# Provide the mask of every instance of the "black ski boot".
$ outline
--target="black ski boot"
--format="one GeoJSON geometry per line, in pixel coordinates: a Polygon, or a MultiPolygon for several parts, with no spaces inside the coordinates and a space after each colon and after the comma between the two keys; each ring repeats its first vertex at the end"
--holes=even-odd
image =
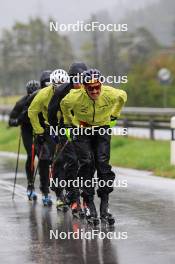
{"type": "Polygon", "coordinates": [[[80,203],[80,208],[79,215],[81,219],[84,219],[86,217],[86,213],[88,209],[86,202],[85,203],[84,198],[82,203],[80,203]]]}
{"type": "Polygon", "coordinates": [[[108,205],[109,195],[107,194],[103,194],[105,195],[101,196],[100,211],[100,215],[101,223],[107,224],[111,226],[113,226],[115,222],[115,218],[113,217],[111,213],[109,213],[109,203],[108,205]]]}
{"type": "Polygon", "coordinates": [[[86,213],[86,218],[88,223],[95,226],[99,225],[99,217],[98,219],[96,208],[93,200],[93,196],[89,196],[89,198],[88,196],[86,200],[85,198],[86,206],[87,204],[86,213]]]}

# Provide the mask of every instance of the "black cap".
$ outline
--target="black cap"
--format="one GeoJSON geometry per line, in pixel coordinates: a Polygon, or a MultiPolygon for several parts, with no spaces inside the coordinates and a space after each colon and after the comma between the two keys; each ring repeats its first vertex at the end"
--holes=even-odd
{"type": "Polygon", "coordinates": [[[42,88],[46,87],[46,83],[45,85],[46,82],[50,82],[50,74],[53,72],[50,70],[46,70],[41,73],[40,82],[41,88],[42,88]]]}
{"type": "Polygon", "coordinates": [[[76,62],[72,64],[71,65],[68,72],[69,76],[74,76],[78,74],[78,73],[82,73],[83,71],[87,70],[87,65],[85,63],[81,62],[76,62]]]}

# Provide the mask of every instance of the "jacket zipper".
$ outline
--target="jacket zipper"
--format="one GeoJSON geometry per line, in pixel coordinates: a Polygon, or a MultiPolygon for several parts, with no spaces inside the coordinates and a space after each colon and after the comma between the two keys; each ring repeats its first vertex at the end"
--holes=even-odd
{"type": "Polygon", "coordinates": [[[93,101],[93,111],[94,109],[93,114],[93,121],[91,122],[94,122],[95,116],[95,101],[93,101]]]}

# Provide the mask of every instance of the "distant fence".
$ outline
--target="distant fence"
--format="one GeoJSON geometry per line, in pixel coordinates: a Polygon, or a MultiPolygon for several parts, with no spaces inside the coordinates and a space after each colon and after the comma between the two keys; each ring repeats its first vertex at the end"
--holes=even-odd
{"type": "Polygon", "coordinates": [[[156,129],[167,130],[172,130],[170,127],[170,120],[172,116],[175,116],[175,108],[148,108],[142,107],[144,108],[136,107],[125,107],[122,112],[122,119],[118,121],[118,125],[120,125],[127,128],[145,128],[149,129],[150,133],[150,139],[155,139],[155,131],[156,129]]]}
{"type": "Polygon", "coordinates": [[[0,105],[0,120],[3,121],[7,121],[8,118],[7,117],[9,116],[11,109],[12,111],[12,106],[10,106],[0,105]]]}
{"type": "MultiPolygon", "coordinates": [[[[118,125],[121,126],[128,128],[145,128],[149,129],[150,133],[150,139],[154,139],[155,129],[170,130],[171,130],[170,125],[170,120],[172,116],[175,116],[175,108],[151,108],[129,107],[125,107],[122,112],[121,118],[122,119],[118,120],[118,125]]],[[[1,114],[3,120],[3,115],[5,121],[7,114],[8,116],[12,108],[12,106],[8,106],[2,105],[4,106],[0,106],[0,116],[1,114]]]]}
{"type": "Polygon", "coordinates": [[[0,114],[3,115],[9,115],[10,111],[11,111],[13,106],[5,105],[0,105],[0,114]]]}

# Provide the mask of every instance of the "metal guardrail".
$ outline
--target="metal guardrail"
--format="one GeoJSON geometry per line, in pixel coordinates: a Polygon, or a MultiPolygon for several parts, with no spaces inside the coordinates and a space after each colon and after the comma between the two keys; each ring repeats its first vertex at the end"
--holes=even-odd
{"type": "MultiPolygon", "coordinates": [[[[125,107],[122,112],[122,118],[118,121],[118,125],[128,128],[146,128],[150,130],[150,139],[155,139],[154,135],[155,129],[162,129],[171,130],[170,125],[170,120],[172,116],[175,116],[175,108],[155,108],[135,107],[125,107]]],[[[13,106],[0,105],[0,115],[2,116],[8,116],[13,106]]]]}
{"type": "Polygon", "coordinates": [[[4,105],[0,105],[0,114],[3,115],[9,115],[13,107],[14,106],[4,105]]]}
{"type": "MultiPolygon", "coordinates": [[[[175,116],[175,108],[156,108],[138,107],[124,107],[123,111],[122,109],[122,113],[124,116],[128,116],[128,117],[133,115],[142,116],[166,116],[168,117],[175,116]]],[[[6,113],[4,114],[9,114],[11,110],[13,107],[13,105],[0,105],[0,114],[6,113]]]]}
{"type": "Polygon", "coordinates": [[[172,130],[170,127],[170,120],[172,116],[175,116],[175,108],[159,108],[133,107],[125,107],[122,112],[122,117],[124,118],[117,123],[127,128],[145,128],[149,129],[150,133],[150,139],[154,140],[155,138],[155,131],[156,129],[165,130],[172,130]]]}
{"type": "Polygon", "coordinates": [[[155,108],[139,107],[125,107],[122,112],[123,115],[132,115],[149,116],[175,116],[175,108],[155,108]]]}
{"type": "Polygon", "coordinates": [[[149,129],[149,138],[153,140],[155,139],[155,130],[173,130],[170,127],[170,121],[164,122],[166,121],[162,122],[162,121],[160,122],[152,119],[147,121],[137,120],[130,120],[125,118],[125,119],[118,120],[117,124],[120,126],[127,128],[145,128],[149,129]]]}

